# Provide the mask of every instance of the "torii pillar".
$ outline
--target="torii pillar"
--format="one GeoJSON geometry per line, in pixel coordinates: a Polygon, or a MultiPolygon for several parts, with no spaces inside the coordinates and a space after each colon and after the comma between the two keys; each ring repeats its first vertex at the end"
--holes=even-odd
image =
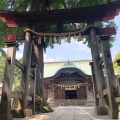
{"type": "Polygon", "coordinates": [[[30,74],[30,70],[31,60],[32,46],[32,33],[30,32],[26,32],[25,35],[25,43],[24,47],[23,60],[24,71],[22,71],[21,78],[21,86],[22,100],[21,104],[22,108],[21,112],[22,116],[20,117],[25,117],[29,116],[29,112],[33,113],[31,112],[33,111],[29,111],[29,109],[27,107],[28,99],[27,98],[29,94],[30,89],[29,91],[30,74]]]}
{"type": "Polygon", "coordinates": [[[95,27],[91,27],[89,30],[89,35],[90,41],[89,39],[90,43],[91,51],[92,55],[93,63],[94,70],[96,83],[97,87],[97,91],[99,99],[99,100],[95,102],[100,102],[95,104],[97,104],[100,106],[96,106],[95,114],[96,113],[99,115],[104,115],[108,114],[108,108],[104,106],[106,106],[106,105],[103,94],[103,90],[105,86],[104,75],[103,76],[103,71],[101,67],[99,67],[100,53],[99,51],[97,38],[96,33],[95,27]]]}
{"type": "Polygon", "coordinates": [[[118,112],[117,103],[115,101],[115,92],[117,91],[115,91],[113,86],[115,81],[115,78],[113,66],[111,55],[110,49],[109,42],[110,37],[108,36],[102,36],[100,37],[101,41],[101,45],[103,60],[105,71],[107,86],[107,92],[109,103],[109,118],[113,119],[117,119],[118,117],[118,112]]]}
{"type": "Polygon", "coordinates": [[[99,101],[97,97],[97,86],[95,77],[95,73],[93,65],[93,62],[90,62],[89,65],[91,66],[92,78],[93,85],[94,93],[95,106],[95,110],[94,110],[97,115],[98,113],[97,114],[98,110],[97,112],[97,106],[99,106],[99,101]]]}
{"type": "Polygon", "coordinates": [[[1,100],[0,109],[0,120],[13,120],[13,117],[11,113],[11,105],[12,89],[13,85],[14,73],[15,62],[16,50],[18,46],[16,42],[15,41],[13,42],[8,42],[7,45],[8,49],[7,47],[6,63],[5,67],[4,78],[2,92],[1,100]]]}

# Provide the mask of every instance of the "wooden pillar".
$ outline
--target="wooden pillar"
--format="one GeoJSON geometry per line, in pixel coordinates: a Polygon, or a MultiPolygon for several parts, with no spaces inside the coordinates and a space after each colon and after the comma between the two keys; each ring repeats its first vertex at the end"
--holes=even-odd
{"type": "Polygon", "coordinates": [[[88,101],[88,82],[85,83],[86,91],[86,97],[88,101]]]}
{"type": "Polygon", "coordinates": [[[54,99],[57,99],[57,93],[56,95],[57,91],[55,84],[54,87],[54,99]]]}
{"type": "Polygon", "coordinates": [[[38,56],[39,60],[38,58],[38,64],[36,76],[36,91],[37,95],[41,96],[41,98],[42,96],[44,100],[45,99],[45,95],[44,86],[43,78],[44,72],[44,67],[43,54],[43,41],[42,39],[42,44],[40,44],[38,45],[38,49],[39,55],[38,53],[39,58],[38,56]]]}
{"type": "Polygon", "coordinates": [[[92,75],[92,80],[94,93],[95,106],[95,110],[94,110],[96,114],[98,114],[97,111],[98,113],[97,108],[99,105],[99,101],[97,97],[97,86],[95,76],[93,64],[93,62],[90,62],[91,69],[92,75]]]}
{"type": "Polygon", "coordinates": [[[22,71],[21,78],[21,86],[22,100],[22,110],[23,108],[22,112],[23,116],[21,117],[27,117],[28,115],[29,109],[27,107],[27,101],[28,103],[27,98],[29,94],[29,89],[30,75],[30,70],[31,60],[32,46],[32,34],[30,32],[26,32],[25,35],[24,51],[23,54],[23,61],[24,71],[22,71]]]}
{"type": "Polygon", "coordinates": [[[116,97],[115,100],[116,104],[117,102],[118,108],[118,120],[120,120],[120,97],[116,97]]]}
{"type": "Polygon", "coordinates": [[[2,92],[1,100],[0,109],[0,120],[12,120],[13,118],[12,119],[11,109],[11,105],[12,89],[13,85],[14,73],[15,61],[16,49],[17,45],[16,42],[10,42],[12,43],[7,43],[7,47],[8,47],[7,49],[6,62],[4,76],[4,78],[2,92]]]}
{"type": "Polygon", "coordinates": [[[36,68],[33,68],[31,69],[32,77],[30,80],[30,94],[28,94],[32,97],[32,101],[31,105],[33,116],[35,113],[35,100],[36,86],[36,68]]]}
{"type": "Polygon", "coordinates": [[[117,106],[117,104],[115,102],[115,92],[113,88],[114,82],[116,82],[115,79],[114,71],[112,61],[111,54],[110,50],[109,41],[108,41],[110,37],[108,36],[103,36],[99,37],[101,38],[101,46],[103,58],[103,60],[105,71],[107,86],[108,97],[109,103],[109,118],[113,119],[111,118],[116,119],[118,117],[117,106]]]}
{"type": "Polygon", "coordinates": [[[34,38],[33,45],[32,55],[31,60],[32,58],[31,66],[32,68],[36,68],[36,95],[41,97],[43,100],[44,104],[47,104],[45,98],[45,94],[44,83],[43,78],[44,72],[43,68],[44,69],[43,54],[44,39],[42,37],[41,43],[37,43],[39,42],[35,39],[34,38]]]}
{"type": "Polygon", "coordinates": [[[41,79],[40,77],[41,81],[41,85],[42,87],[41,86],[42,90],[43,93],[42,93],[45,100],[45,94],[44,83],[43,79],[44,75],[44,60],[43,51],[43,47],[44,41],[42,41],[42,44],[38,46],[39,50],[39,63],[40,75],[41,79]]]}
{"type": "Polygon", "coordinates": [[[102,68],[98,66],[100,65],[98,64],[100,59],[100,54],[98,46],[97,36],[96,35],[96,31],[94,27],[92,28],[90,28],[89,32],[90,42],[89,40],[92,54],[93,64],[95,75],[95,77],[97,85],[97,90],[99,97],[99,106],[97,106],[97,112],[95,112],[99,114],[97,115],[101,115],[108,114],[107,112],[107,108],[105,107],[105,103],[103,94],[103,90],[105,85],[104,77],[102,68]]]}

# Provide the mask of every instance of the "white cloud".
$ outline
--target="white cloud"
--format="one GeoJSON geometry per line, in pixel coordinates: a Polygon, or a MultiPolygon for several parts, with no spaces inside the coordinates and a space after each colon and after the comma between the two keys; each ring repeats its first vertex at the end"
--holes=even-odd
{"type": "MultiPolygon", "coordinates": [[[[51,62],[60,61],[60,57],[59,56],[55,56],[55,58],[53,58],[49,56],[46,54],[44,54],[44,62],[51,62]]],[[[21,59],[23,56],[23,51],[19,50],[21,51],[17,51],[16,54],[16,59],[21,59]]],[[[7,53],[7,48],[2,49],[7,53]]]]}
{"type": "Polygon", "coordinates": [[[91,51],[90,48],[88,48],[86,44],[83,43],[83,41],[77,42],[79,41],[74,41],[75,46],[76,44],[76,49],[82,52],[89,53],[90,55],[91,51]]]}
{"type": "Polygon", "coordinates": [[[20,59],[24,56],[23,55],[22,53],[16,53],[16,59],[20,59]]]}
{"type": "Polygon", "coordinates": [[[59,56],[56,56],[56,61],[60,61],[61,60],[59,56]]]}
{"type": "MultiPolygon", "coordinates": [[[[23,57],[23,53],[21,51],[19,52],[16,51],[16,59],[21,59],[23,57]]],[[[7,48],[2,49],[7,53],[7,48]]]]}
{"type": "Polygon", "coordinates": [[[59,56],[55,56],[54,58],[51,57],[46,54],[44,54],[44,62],[53,62],[60,61],[61,60],[59,56]]]}
{"type": "Polygon", "coordinates": [[[44,62],[55,62],[55,59],[52,58],[45,54],[44,55],[44,62]]]}

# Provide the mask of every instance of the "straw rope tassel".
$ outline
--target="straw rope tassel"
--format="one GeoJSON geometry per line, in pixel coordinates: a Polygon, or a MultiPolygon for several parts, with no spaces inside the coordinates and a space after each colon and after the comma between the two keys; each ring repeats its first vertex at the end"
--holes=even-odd
{"type": "Polygon", "coordinates": [[[44,43],[46,41],[46,37],[44,35],[44,43]]]}
{"type": "Polygon", "coordinates": [[[50,37],[49,42],[49,43],[47,44],[52,45],[52,37],[50,37]]]}
{"type": "Polygon", "coordinates": [[[70,34],[67,39],[67,42],[70,43],[71,38],[70,34]]]}
{"type": "Polygon", "coordinates": [[[64,33],[60,34],[62,33],[40,33],[33,30],[29,28],[25,29],[25,32],[29,31],[35,34],[35,35],[42,36],[47,36],[45,37],[54,36],[70,36],[68,35],[72,36],[80,33],[85,31],[86,30],[91,27],[95,27],[94,24],[91,24],[87,26],[83,29],[79,31],[72,32],[64,33]]]}
{"type": "Polygon", "coordinates": [[[82,40],[81,32],[80,34],[79,32],[78,41],[78,42],[82,40]]]}
{"type": "Polygon", "coordinates": [[[59,46],[61,43],[61,37],[59,37],[58,42],[59,46]]]}
{"type": "Polygon", "coordinates": [[[57,43],[57,40],[55,35],[54,38],[55,43],[57,43]]]}
{"type": "Polygon", "coordinates": [[[41,36],[39,36],[38,40],[38,44],[41,44],[41,36]]]}
{"type": "Polygon", "coordinates": [[[76,41],[76,37],[77,38],[75,34],[73,37],[76,41]]]}

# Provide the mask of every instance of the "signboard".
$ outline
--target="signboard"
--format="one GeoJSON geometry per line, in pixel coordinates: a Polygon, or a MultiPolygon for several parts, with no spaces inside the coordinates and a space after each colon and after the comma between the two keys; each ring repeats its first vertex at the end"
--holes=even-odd
{"type": "Polygon", "coordinates": [[[74,86],[69,86],[71,87],[65,87],[65,90],[76,90],[78,88],[74,86]]]}

